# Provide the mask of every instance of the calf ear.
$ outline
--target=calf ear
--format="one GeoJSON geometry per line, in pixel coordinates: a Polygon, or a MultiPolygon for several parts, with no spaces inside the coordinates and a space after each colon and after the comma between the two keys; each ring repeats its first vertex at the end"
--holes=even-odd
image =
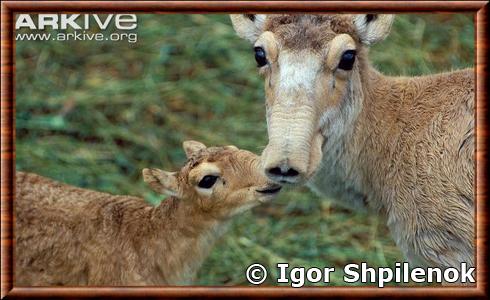
{"type": "Polygon", "coordinates": [[[203,143],[196,141],[190,140],[188,141],[184,141],[183,144],[183,148],[186,154],[186,157],[189,158],[195,153],[201,150],[206,148],[206,147],[203,143]]]}
{"type": "Polygon", "coordinates": [[[386,38],[389,33],[394,19],[394,15],[378,14],[363,14],[359,15],[354,15],[353,21],[357,32],[359,36],[362,43],[366,45],[371,45],[376,43],[386,38]]]}
{"type": "Polygon", "coordinates": [[[153,169],[145,168],[142,172],[144,181],[156,192],[161,194],[165,194],[171,196],[178,196],[178,182],[176,177],[177,173],[175,172],[168,172],[158,169],[153,169]]]}
{"type": "Polygon", "coordinates": [[[266,18],[266,15],[260,14],[234,14],[230,16],[233,26],[238,36],[251,42],[251,43],[255,43],[261,33],[262,33],[266,18]]]}

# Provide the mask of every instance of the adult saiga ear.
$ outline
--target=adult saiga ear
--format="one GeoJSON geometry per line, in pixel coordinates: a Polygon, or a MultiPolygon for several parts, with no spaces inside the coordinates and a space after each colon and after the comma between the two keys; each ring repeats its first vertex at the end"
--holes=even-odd
{"type": "Polygon", "coordinates": [[[178,187],[177,172],[169,172],[158,169],[151,168],[145,168],[142,172],[144,181],[156,192],[161,194],[165,194],[171,196],[178,196],[178,187]]]}
{"type": "Polygon", "coordinates": [[[253,44],[257,40],[259,36],[263,31],[264,26],[265,22],[267,16],[263,14],[232,14],[230,16],[232,23],[233,27],[235,30],[238,36],[249,41],[253,44]]]}
{"type": "Polygon", "coordinates": [[[357,32],[359,36],[362,43],[369,46],[378,42],[386,38],[389,33],[394,19],[394,15],[380,14],[362,14],[360,15],[354,15],[353,20],[357,32]]]}

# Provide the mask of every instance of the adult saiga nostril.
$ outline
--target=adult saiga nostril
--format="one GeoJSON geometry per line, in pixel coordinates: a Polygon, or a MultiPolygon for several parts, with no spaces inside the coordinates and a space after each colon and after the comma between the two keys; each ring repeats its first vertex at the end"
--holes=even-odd
{"type": "Polygon", "coordinates": [[[274,167],[267,170],[268,174],[277,176],[292,177],[297,177],[299,174],[299,172],[293,168],[288,168],[284,171],[279,167],[274,167]]]}

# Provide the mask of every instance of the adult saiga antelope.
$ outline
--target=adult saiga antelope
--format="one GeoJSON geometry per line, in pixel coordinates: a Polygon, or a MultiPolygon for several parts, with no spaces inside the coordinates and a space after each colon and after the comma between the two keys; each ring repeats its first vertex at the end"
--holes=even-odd
{"type": "Polygon", "coordinates": [[[232,15],[231,19],[237,34],[253,43],[259,71],[265,78],[266,113],[268,128],[269,142],[262,155],[262,165],[267,175],[276,182],[298,184],[306,181],[314,191],[337,200],[350,207],[371,208],[386,216],[388,226],[397,244],[412,264],[444,267],[458,267],[462,261],[474,265],[474,69],[470,69],[419,77],[392,77],[381,74],[369,63],[367,47],[384,39],[390,31],[393,15],[362,15],[232,15]]]}

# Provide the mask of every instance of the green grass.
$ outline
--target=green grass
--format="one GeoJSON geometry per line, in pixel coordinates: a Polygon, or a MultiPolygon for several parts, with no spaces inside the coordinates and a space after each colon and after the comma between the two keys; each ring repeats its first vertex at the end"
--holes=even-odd
{"type": "MultiPolygon", "coordinates": [[[[257,74],[250,44],[236,37],[227,15],[138,15],[138,43],[114,42],[16,42],[16,169],[36,173],[78,186],[112,193],[138,195],[155,204],[162,198],[143,184],[140,174],[142,168],[151,166],[172,170],[178,169],[186,159],[180,145],[185,139],[196,139],[211,145],[232,144],[259,153],[267,143],[262,80],[257,74]]],[[[197,285],[246,285],[244,273],[247,266],[255,262],[263,263],[274,274],[276,262],[287,262],[292,266],[335,266],[339,271],[346,263],[367,262],[372,266],[391,266],[402,258],[382,221],[370,214],[359,214],[339,208],[326,199],[319,198],[305,188],[284,191],[277,201],[257,208],[237,218],[231,229],[217,245],[199,273],[197,285]]],[[[370,55],[375,66],[386,74],[411,75],[425,74],[472,66],[474,56],[474,36],[472,15],[399,15],[387,40],[373,47],[370,55]]],[[[330,285],[343,285],[340,271],[336,272],[330,285]]],[[[266,284],[275,284],[271,279],[266,284]]]]}

